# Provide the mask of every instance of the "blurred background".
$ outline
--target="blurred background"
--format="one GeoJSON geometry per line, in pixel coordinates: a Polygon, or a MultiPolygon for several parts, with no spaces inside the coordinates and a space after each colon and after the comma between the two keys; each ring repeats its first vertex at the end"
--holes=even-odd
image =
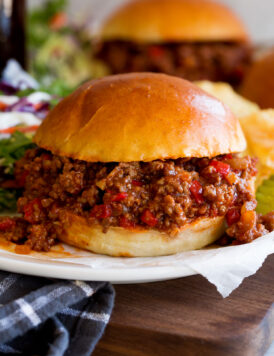
{"type": "Polygon", "coordinates": [[[251,62],[260,53],[274,44],[274,0],[217,0],[232,9],[242,21],[252,41],[247,44],[236,44],[228,45],[220,42],[214,50],[214,44],[202,46],[176,46],[168,45],[159,46],[135,45],[133,40],[131,44],[119,43],[119,37],[110,43],[95,36],[104,20],[117,8],[131,0],[0,0],[0,46],[3,50],[0,54],[0,73],[5,67],[8,59],[14,58],[35,78],[42,88],[51,93],[63,97],[69,93],[86,80],[111,74],[135,71],[151,71],[162,72],[183,77],[190,80],[208,79],[214,81],[222,81],[230,83],[235,87],[239,86],[251,62]],[[219,62],[218,66],[213,70],[212,64],[219,62]],[[9,11],[14,14],[9,16],[9,11]]]}
{"type": "MultiPolygon", "coordinates": [[[[247,27],[252,37],[255,42],[274,42],[274,23],[273,19],[274,9],[274,0],[221,0],[219,1],[229,6],[235,10],[243,20],[247,27]]],[[[116,7],[124,3],[129,0],[68,0],[68,12],[71,19],[78,17],[83,17],[88,16],[92,17],[93,23],[95,25],[116,7]]],[[[45,0],[29,0],[29,6],[36,6],[42,4],[45,0]]]]}

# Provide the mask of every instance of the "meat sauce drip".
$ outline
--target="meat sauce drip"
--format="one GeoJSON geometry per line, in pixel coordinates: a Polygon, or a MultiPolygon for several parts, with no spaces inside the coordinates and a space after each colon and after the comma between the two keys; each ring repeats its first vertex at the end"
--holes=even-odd
{"type": "Polygon", "coordinates": [[[105,233],[112,226],[119,226],[129,230],[137,227],[150,228],[166,232],[171,238],[176,236],[182,226],[202,217],[210,217],[225,216],[228,227],[222,243],[243,243],[248,242],[272,230],[274,226],[274,213],[261,217],[255,213],[256,203],[249,187],[249,182],[256,174],[256,159],[231,154],[210,158],[186,158],[174,160],[157,160],[150,162],[110,163],[94,163],[58,156],[41,149],[31,149],[15,166],[15,180],[24,186],[23,196],[19,198],[17,205],[21,218],[1,218],[0,223],[0,231],[8,240],[20,243],[27,243],[33,249],[39,251],[47,251],[57,240],[66,224],[66,214],[70,212],[86,218],[90,224],[99,223],[105,233]]]}

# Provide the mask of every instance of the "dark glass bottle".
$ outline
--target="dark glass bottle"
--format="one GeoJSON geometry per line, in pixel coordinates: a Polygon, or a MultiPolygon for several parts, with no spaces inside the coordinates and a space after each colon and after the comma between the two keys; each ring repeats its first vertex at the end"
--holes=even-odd
{"type": "Polygon", "coordinates": [[[8,59],[13,58],[17,60],[25,68],[25,13],[25,0],[0,0],[0,74],[5,65],[8,59]]]}

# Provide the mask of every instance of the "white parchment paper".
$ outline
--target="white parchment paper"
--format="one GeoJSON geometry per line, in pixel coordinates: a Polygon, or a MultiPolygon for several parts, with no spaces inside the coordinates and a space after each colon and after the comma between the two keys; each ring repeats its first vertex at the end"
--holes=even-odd
{"type": "Polygon", "coordinates": [[[108,268],[123,267],[127,268],[138,267],[143,268],[157,266],[163,267],[168,266],[178,267],[187,266],[208,279],[208,281],[215,285],[220,294],[225,298],[235,289],[240,285],[245,278],[255,273],[262,265],[267,256],[274,253],[274,232],[269,234],[255,240],[251,243],[242,245],[225,247],[221,247],[185,252],[170,256],[146,258],[116,258],[105,256],[97,256],[93,254],[92,257],[82,257],[80,262],[93,268],[100,267],[108,268]]]}
{"type": "Polygon", "coordinates": [[[274,232],[254,240],[252,243],[242,245],[225,247],[212,247],[200,250],[185,252],[170,256],[137,258],[113,257],[95,254],[65,246],[65,248],[71,255],[67,258],[53,258],[37,253],[33,256],[27,256],[25,257],[45,260],[45,258],[50,260],[66,262],[87,266],[92,269],[102,269],[109,270],[111,276],[112,269],[119,268],[123,268],[127,270],[130,276],[130,270],[138,268],[144,270],[152,267],[156,268],[171,267],[176,268],[188,267],[205,277],[210,282],[215,285],[218,291],[223,297],[227,297],[230,293],[240,285],[245,278],[255,273],[262,265],[267,256],[274,253],[274,232]]]}

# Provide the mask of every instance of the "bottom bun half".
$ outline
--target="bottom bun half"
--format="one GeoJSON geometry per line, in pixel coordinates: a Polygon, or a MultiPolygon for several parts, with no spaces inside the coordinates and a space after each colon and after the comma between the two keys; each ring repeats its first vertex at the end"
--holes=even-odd
{"type": "Polygon", "coordinates": [[[68,244],[100,254],[104,254],[112,256],[135,257],[141,257],[169,255],[184,251],[199,249],[204,247],[216,241],[223,233],[225,229],[224,217],[206,218],[200,218],[182,228],[180,232],[174,237],[170,237],[166,233],[151,229],[125,229],[121,227],[110,227],[105,234],[102,230],[102,226],[89,224],[85,218],[69,213],[66,218],[67,223],[63,233],[59,239],[68,244]]]}

